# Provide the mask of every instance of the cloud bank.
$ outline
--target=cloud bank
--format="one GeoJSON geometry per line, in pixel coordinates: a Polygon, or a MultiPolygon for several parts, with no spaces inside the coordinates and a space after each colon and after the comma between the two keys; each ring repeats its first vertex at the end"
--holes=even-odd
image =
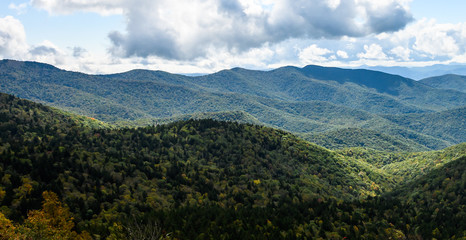
{"type": "Polygon", "coordinates": [[[124,30],[115,31],[110,28],[105,31],[108,35],[108,39],[93,39],[89,42],[103,42],[100,53],[95,53],[96,46],[58,46],[47,36],[41,36],[45,41],[28,45],[25,29],[21,22],[13,16],[0,17],[0,57],[45,62],[71,70],[98,73],[120,72],[136,68],[158,69],[181,73],[212,72],[237,66],[254,69],[269,69],[286,65],[303,66],[309,64],[344,67],[375,66],[422,66],[435,64],[466,63],[466,23],[441,24],[432,19],[413,19],[409,9],[410,0],[257,0],[117,0],[23,0],[28,2],[7,5],[13,14],[19,15],[40,9],[49,12],[49,19],[59,20],[71,14],[77,15],[90,12],[100,14],[102,19],[115,14],[124,19],[124,30]]]}
{"type": "Polygon", "coordinates": [[[22,55],[26,53],[28,47],[26,41],[26,36],[23,25],[20,21],[16,19],[11,16],[8,16],[4,18],[0,18],[0,55],[1,55],[7,58],[22,55]]]}
{"type": "Polygon", "coordinates": [[[52,63],[53,64],[60,64],[64,62],[65,54],[61,50],[52,43],[47,40],[36,46],[31,46],[27,43],[25,29],[21,22],[17,19],[11,16],[0,18],[0,57],[5,58],[24,60],[32,60],[52,63]]]}
{"type": "Polygon", "coordinates": [[[140,0],[111,0],[96,1],[70,0],[66,1],[56,0],[32,0],[32,4],[53,13],[67,14],[77,11],[94,11],[102,14],[117,13],[123,13],[127,20],[126,32],[112,32],[108,35],[112,43],[111,52],[115,55],[126,57],[139,57],[158,56],[166,59],[189,60],[204,57],[213,52],[223,49],[228,51],[241,53],[266,44],[274,44],[282,42],[288,39],[303,39],[338,38],[344,36],[359,37],[386,32],[392,32],[403,28],[413,19],[406,6],[403,2],[395,0],[388,0],[381,4],[366,0],[277,0],[273,1],[269,0],[158,0],[154,1],[140,0]]]}

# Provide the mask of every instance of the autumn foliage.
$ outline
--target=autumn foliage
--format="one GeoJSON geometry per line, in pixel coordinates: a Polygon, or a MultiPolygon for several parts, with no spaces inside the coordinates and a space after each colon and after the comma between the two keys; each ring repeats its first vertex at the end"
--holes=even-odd
{"type": "Polygon", "coordinates": [[[42,209],[29,211],[27,219],[22,224],[14,224],[1,213],[0,214],[0,239],[48,239],[52,240],[59,239],[80,239],[78,240],[92,239],[89,234],[85,232],[78,234],[73,230],[74,226],[73,219],[70,214],[69,209],[62,205],[55,193],[46,191],[42,195],[44,199],[42,206],[42,209]]]}

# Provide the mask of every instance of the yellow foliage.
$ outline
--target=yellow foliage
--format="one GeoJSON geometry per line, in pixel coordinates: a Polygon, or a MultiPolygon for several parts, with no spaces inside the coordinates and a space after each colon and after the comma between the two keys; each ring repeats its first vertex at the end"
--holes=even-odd
{"type": "Polygon", "coordinates": [[[113,223],[113,224],[114,225],[109,228],[110,234],[106,239],[109,240],[115,240],[122,239],[126,238],[125,234],[125,230],[123,226],[121,224],[117,223],[113,223]]]}
{"type": "Polygon", "coordinates": [[[400,230],[392,228],[388,228],[384,230],[386,234],[389,238],[389,239],[402,240],[407,239],[403,232],[400,230]]]}
{"type": "Polygon", "coordinates": [[[28,225],[32,230],[32,231],[42,237],[55,236],[60,237],[63,239],[69,239],[72,234],[71,230],[74,226],[74,224],[67,208],[62,207],[61,203],[55,193],[47,191],[43,193],[44,202],[43,203],[43,207],[40,211],[38,210],[30,211],[27,219],[25,223],[27,227],[28,225]]]}
{"type": "Polygon", "coordinates": [[[23,184],[21,186],[14,190],[15,191],[16,195],[19,199],[22,199],[29,195],[33,189],[33,184],[34,182],[27,177],[23,177],[22,180],[23,184]]]}
{"type": "Polygon", "coordinates": [[[267,226],[269,227],[273,226],[273,225],[271,221],[267,219],[267,226]]]}
{"type": "Polygon", "coordinates": [[[55,240],[68,239],[85,240],[92,239],[89,233],[85,232],[78,234],[72,230],[74,226],[73,219],[69,211],[66,207],[63,207],[56,194],[52,192],[46,191],[42,193],[44,200],[41,210],[33,210],[28,213],[28,217],[23,225],[15,225],[0,212],[0,239],[34,239],[55,240]]]}
{"type": "Polygon", "coordinates": [[[0,239],[13,239],[15,238],[20,239],[21,237],[16,232],[16,228],[11,222],[11,221],[4,216],[3,213],[0,212],[0,239]]]}
{"type": "Polygon", "coordinates": [[[0,203],[2,201],[6,194],[6,192],[0,185],[0,203]]]}

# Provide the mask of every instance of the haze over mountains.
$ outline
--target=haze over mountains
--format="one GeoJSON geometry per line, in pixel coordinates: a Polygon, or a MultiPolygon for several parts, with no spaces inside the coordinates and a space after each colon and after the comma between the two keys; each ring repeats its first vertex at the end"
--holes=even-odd
{"type": "Polygon", "coordinates": [[[394,150],[420,150],[439,149],[463,142],[466,138],[464,118],[464,107],[466,103],[466,93],[453,90],[435,88],[413,80],[380,72],[365,70],[354,70],[308,66],[304,68],[286,67],[264,72],[237,68],[199,77],[190,77],[158,71],[136,70],[123,73],[107,75],[91,75],[61,70],[47,64],[2,60],[0,64],[0,91],[111,123],[122,125],[143,125],[166,122],[170,119],[186,119],[186,114],[196,118],[200,113],[225,119],[257,123],[290,131],[312,140],[315,134],[320,134],[319,141],[328,147],[337,146],[335,137],[322,138],[326,133],[333,134],[340,129],[344,129],[361,133],[362,129],[374,131],[370,140],[362,140],[357,143],[345,140],[344,146],[365,146],[380,149],[379,141],[386,141],[387,136],[403,141],[405,146],[398,148],[388,147],[394,150]],[[432,119],[436,119],[435,125],[431,125],[432,119]],[[231,114],[227,112],[236,112],[241,114],[231,114]]]}
{"type": "Polygon", "coordinates": [[[436,65],[420,67],[398,67],[400,66],[387,67],[377,66],[373,67],[369,66],[365,66],[362,68],[378,71],[380,71],[392,74],[399,75],[416,80],[420,80],[431,77],[435,76],[439,76],[451,74],[458,75],[466,75],[466,65],[451,65],[453,64],[448,65],[436,64],[436,65]]]}

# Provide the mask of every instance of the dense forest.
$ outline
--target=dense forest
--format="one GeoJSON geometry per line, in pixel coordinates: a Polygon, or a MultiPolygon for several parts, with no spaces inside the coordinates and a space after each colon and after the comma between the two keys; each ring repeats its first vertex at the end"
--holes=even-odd
{"type": "MultiPolygon", "coordinates": [[[[435,85],[430,86],[407,78],[375,71],[307,66],[303,68],[284,67],[268,71],[258,71],[236,68],[203,76],[191,77],[159,71],[137,70],[122,73],[105,75],[94,75],[65,71],[43,63],[2,60],[0,64],[0,91],[78,114],[87,116],[120,126],[142,126],[179,120],[211,118],[257,124],[291,132],[303,138],[333,149],[341,148],[341,141],[345,141],[352,147],[362,146],[387,151],[417,151],[440,150],[466,141],[466,132],[457,130],[466,128],[464,119],[466,100],[466,93],[435,85]],[[357,140],[348,139],[347,134],[357,135],[357,140]]],[[[466,86],[466,82],[458,79],[450,84],[457,89],[466,86]]]]}
{"type": "Polygon", "coordinates": [[[0,94],[0,238],[87,239],[203,239],[460,239],[466,236],[466,218],[464,189],[466,181],[466,143],[439,151],[415,153],[394,153],[361,148],[353,148],[331,151],[301,139],[287,132],[257,125],[208,119],[178,121],[173,123],[136,128],[110,126],[95,119],[67,113],[6,94],[0,94]]]}

